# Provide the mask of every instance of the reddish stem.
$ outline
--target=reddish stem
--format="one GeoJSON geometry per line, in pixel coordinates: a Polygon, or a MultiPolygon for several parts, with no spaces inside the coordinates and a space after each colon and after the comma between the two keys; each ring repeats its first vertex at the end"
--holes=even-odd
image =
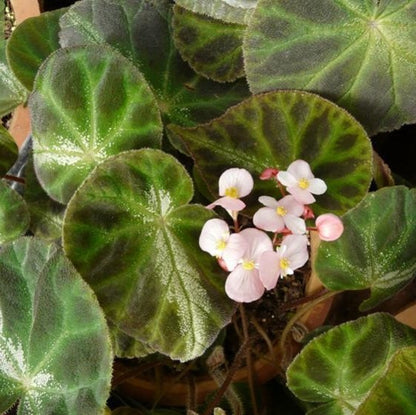
{"type": "Polygon", "coordinates": [[[17,176],[7,175],[7,173],[4,177],[4,179],[11,181],[17,182],[18,183],[25,184],[25,180],[23,178],[15,177],[17,176]]]}

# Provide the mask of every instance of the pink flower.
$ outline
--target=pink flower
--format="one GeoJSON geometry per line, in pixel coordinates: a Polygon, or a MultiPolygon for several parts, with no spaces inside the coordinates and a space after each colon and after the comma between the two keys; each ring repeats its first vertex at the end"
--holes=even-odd
{"type": "Polygon", "coordinates": [[[253,217],[253,222],[255,226],[266,231],[277,232],[281,232],[286,227],[295,234],[304,234],[306,231],[305,221],[300,217],[304,212],[304,205],[297,202],[294,196],[288,195],[278,201],[272,197],[266,196],[261,196],[259,200],[265,207],[258,210],[253,217]]]}
{"type": "Polygon", "coordinates": [[[264,180],[275,179],[279,171],[278,169],[274,168],[267,168],[261,173],[260,177],[259,175],[260,180],[264,180]]]}
{"type": "Polygon", "coordinates": [[[321,240],[328,241],[333,241],[337,239],[342,235],[344,228],[342,221],[339,217],[330,213],[320,215],[316,219],[316,226],[321,240]]]}
{"type": "Polygon", "coordinates": [[[310,204],[316,201],[312,194],[316,194],[319,195],[325,193],[327,187],[324,181],[313,176],[309,164],[303,160],[296,160],[289,165],[287,171],[280,171],[277,176],[277,178],[283,185],[287,187],[287,191],[295,197],[298,202],[305,204],[310,204]]]}
{"type": "Polygon", "coordinates": [[[230,234],[229,227],[225,221],[220,219],[210,219],[203,226],[199,239],[199,245],[202,250],[217,258],[222,260],[221,263],[224,264],[228,271],[232,271],[236,266],[238,261],[245,252],[247,245],[246,240],[239,234],[230,234]]]}
{"type": "Polygon", "coordinates": [[[219,195],[223,196],[206,207],[211,209],[217,206],[221,206],[226,209],[232,211],[240,211],[246,207],[245,203],[240,200],[240,198],[248,195],[253,188],[254,183],[251,175],[247,170],[239,168],[230,168],[223,172],[219,179],[219,195]]]}
{"type": "Polygon", "coordinates": [[[307,261],[309,257],[307,247],[308,241],[306,235],[289,235],[284,238],[280,247],[274,252],[264,252],[260,259],[259,272],[260,270],[260,279],[267,290],[271,289],[275,287],[279,278],[284,276],[293,274],[295,270],[303,266],[307,261]]]}
{"type": "Polygon", "coordinates": [[[238,302],[251,302],[260,298],[264,292],[264,286],[260,279],[258,267],[261,255],[265,252],[273,250],[272,243],[268,235],[258,229],[248,228],[238,233],[244,238],[247,243],[246,249],[243,255],[239,258],[237,267],[229,274],[225,284],[225,291],[230,298],[238,302]]]}

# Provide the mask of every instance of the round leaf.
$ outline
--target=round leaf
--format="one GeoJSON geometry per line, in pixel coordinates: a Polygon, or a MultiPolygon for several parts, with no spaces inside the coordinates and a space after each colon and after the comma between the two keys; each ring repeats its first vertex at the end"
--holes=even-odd
{"type": "Polygon", "coordinates": [[[39,71],[30,101],[34,147],[34,161],[37,175],[43,187],[52,198],[62,203],[67,203],[75,190],[96,165],[107,158],[124,150],[143,147],[159,147],[161,142],[161,120],[155,99],[143,77],[133,64],[114,50],[103,46],[91,45],[90,46],[57,50],[47,59],[39,71]]]}
{"type": "Polygon", "coordinates": [[[41,15],[25,19],[12,33],[7,45],[7,56],[9,64],[15,75],[19,80],[28,90],[32,90],[34,80],[37,72],[42,62],[54,51],[60,48],[58,35],[59,29],[59,19],[63,14],[66,9],[61,9],[50,12],[42,13],[41,15]]]}
{"type": "Polygon", "coordinates": [[[397,128],[403,124],[416,122],[416,111],[413,92],[416,88],[416,52],[414,46],[416,35],[416,0],[378,1],[347,0],[335,1],[327,0],[312,2],[301,0],[286,1],[260,0],[247,29],[244,47],[247,78],[251,89],[254,93],[276,89],[303,89],[318,93],[334,101],[351,112],[365,127],[369,134],[397,128]]]}
{"type": "Polygon", "coordinates": [[[368,195],[357,207],[344,215],[343,220],[345,229],[341,238],[333,242],[321,242],[315,264],[315,271],[325,286],[333,290],[360,290],[368,288],[372,291],[370,298],[363,302],[359,309],[363,311],[371,308],[393,295],[407,284],[413,277],[416,270],[416,191],[400,186],[381,189],[368,195]]]}
{"type": "Polygon", "coordinates": [[[0,125],[0,177],[2,177],[6,174],[16,161],[18,156],[18,148],[13,138],[9,133],[4,127],[0,125]]]}
{"type": "Polygon", "coordinates": [[[220,82],[229,82],[244,76],[244,69],[242,53],[242,42],[245,26],[241,25],[225,23],[224,22],[191,12],[179,7],[174,7],[173,30],[175,45],[178,49],[183,59],[188,62],[193,69],[198,73],[210,79],[220,82]]]}
{"type": "Polygon", "coordinates": [[[416,344],[416,331],[407,326],[397,322],[394,318],[387,314],[378,313],[350,322],[340,325],[313,339],[292,362],[287,371],[287,380],[289,388],[300,400],[317,403],[316,408],[308,413],[321,415],[344,414],[355,414],[358,407],[365,399],[369,392],[383,375],[388,363],[396,351],[404,347],[416,344]]]}
{"type": "Polygon", "coordinates": [[[196,13],[203,14],[216,19],[222,20],[226,22],[242,24],[247,23],[257,3],[257,0],[213,0],[209,1],[203,0],[174,0],[180,6],[196,13]]]}
{"type": "Polygon", "coordinates": [[[374,386],[365,400],[358,409],[356,415],[362,415],[375,414],[381,409],[386,414],[409,414],[413,413],[416,406],[415,381],[416,381],[416,346],[399,349],[393,356],[384,374],[374,386]]]}
{"type": "Polygon", "coordinates": [[[65,250],[80,272],[93,288],[109,320],[129,336],[174,359],[189,360],[201,355],[210,345],[223,327],[229,322],[233,309],[232,303],[224,294],[224,273],[218,270],[217,264],[197,247],[199,235],[205,221],[213,216],[209,210],[197,205],[187,205],[193,194],[192,183],[183,166],[171,156],[157,150],[145,149],[121,154],[99,165],[79,189],[69,203],[64,222],[64,244],[65,250]]]}
{"type": "Polygon", "coordinates": [[[22,238],[3,247],[0,253],[0,267],[2,275],[0,284],[0,411],[5,411],[19,398],[19,414],[45,415],[102,414],[109,393],[112,365],[112,356],[107,328],[104,317],[91,290],[59,249],[55,246],[34,238],[22,238]]]}
{"type": "MultiPolygon", "coordinates": [[[[170,132],[183,142],[185,148],[193,157],[197,168],[210,192],[212,201],[218,194],[218,180],[222,172],[231,167],[245,167],[257,178],[265,168],[274,167],[284,170],[295,159],[302,159],[309,162],[315,176],[324,179],[329,189],[325,194],[317,197],[316,212],[329,211],[340,214],[354,206],[366,195],[371,179],[372,155],[371,144],[363,128],[346,112],[334,104],[314,94],[296,91],[278,91],[254,96],[231,108],[222,116],[207,124],[191,128],[183,128],[173,125],[169,127],[170,132]]],[[[275,183],[256,180],[253,195],[247,202],[248,206],[257,204],[258,195],[272,195],[276,193],[275,183]]]]}
{"type": "Polygon", "coordinates": [[[8,186],[2,181],[0,179],[0,244],[16,239],[25,233],[29,226],[30,219],[27,205],[21,196],[14,190],[8,186]]]}
{"type": "Polygon", "coordinates": [[[61,28],[60,37],[62,46],[71,46],[90,43],[105,43],[115,48],[131,60],[139,67],[158,99],[159,108],[166,119],[181,125],[194,125],[199,122],[205,122],[217,116],[226,109],[249,95],[245,79],[228,85],[210,81],[196,74],[181,58],[174,45],[170,21],[172,13],[167,0],[160,1],[166,6],[166,12],[161,14],[160,7],[144,0],[120,0],[116,2],[109,0],[82,0],[73,5],[61,19],[61,28]]]}

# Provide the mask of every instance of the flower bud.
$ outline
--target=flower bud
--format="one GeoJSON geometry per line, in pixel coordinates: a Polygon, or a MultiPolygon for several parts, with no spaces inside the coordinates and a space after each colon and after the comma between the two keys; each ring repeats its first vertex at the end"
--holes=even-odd
{"type": "Polygon", "coordinates": [[[268,180],[276,177],[279,172],[279,170],[274,168],[267,168],[261,173],[260,177],[259,175],[260,180],[268,180]]]}
{"type": "Polygon", "coordinates": [[[342,221],[339,217],[330,213],[320,215],[316,219],[316,225],[319,235],[320,239],[326,241],[333,241],[337,239],[342,235],[344,228],[342,221]]]}

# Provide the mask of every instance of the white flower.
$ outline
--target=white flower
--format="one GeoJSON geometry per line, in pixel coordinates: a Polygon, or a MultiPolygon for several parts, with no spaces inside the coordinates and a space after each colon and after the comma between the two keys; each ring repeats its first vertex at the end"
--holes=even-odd
{"type": "Polygon", "coordinates": [[[295,197],[298,202],[305,204],[310,204],[316,201],[312,194],[316,194],[319,195],[325,193],[327,187],[324,181],[314,177],[309,165],[305,160],[296,160],[289,165],[287,171],[280,171],[277,176],[280,183],[287,187],[287,191],[295,197]]]}

